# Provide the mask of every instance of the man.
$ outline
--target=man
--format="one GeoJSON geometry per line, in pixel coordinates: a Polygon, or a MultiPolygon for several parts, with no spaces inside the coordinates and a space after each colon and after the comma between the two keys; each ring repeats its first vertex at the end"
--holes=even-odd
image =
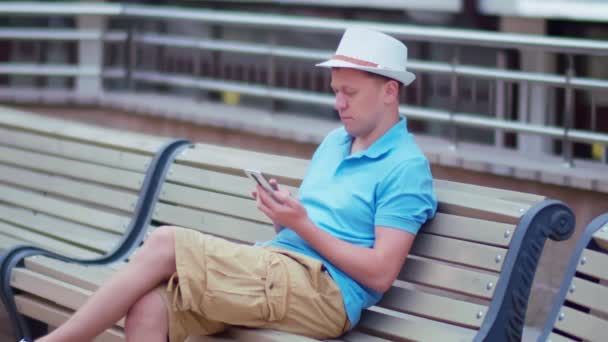
{"type": "Polygon", "coordinates": [[[361,28],[351,28],[346,31],[334,56],[317,66],[331,68],[331,86],[335,94],[335,107],[344,126],[328,134],[315,153],[296,199],[272,180],[276,191],[271,194],[259,187],[252,194],[257,201],[259,209],[273,221],[277,235],[273,240],[254,246],[244,246],[182,228],[164,226],[153,232],[135,258],[113,277],[66,323],[40,341],[88,341],[127,314],[125,332],[129,341],[165,341],[168,335],[172,342],[182,341],[189,335],[218,333],[230,324],[275,329],[320,338],[329,338],[341,335],[356,325],[363,309],[377,303],[396,278],[421,225],[434,215],[437,206],[428,162],[407,131],[405,119],[398,115],[399,88],[413,81],[414,75],[406,71],[407,49],[400,41],[381,33],[361,28]],[[168,286],[156,287],[169,279],[168,286]]]}

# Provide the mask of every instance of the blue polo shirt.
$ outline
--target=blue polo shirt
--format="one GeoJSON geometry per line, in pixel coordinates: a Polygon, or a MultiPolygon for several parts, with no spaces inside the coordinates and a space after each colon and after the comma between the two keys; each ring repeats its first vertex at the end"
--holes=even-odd
{"type": "MultiPolygon", "coordinates": [[[[437,205],[432,183],[432,177],[428,161],[416,144],[412,135],[407,131],[406,122],[403,118],[367,149],[350,155],[352,138],[343,127],[336,129],[327,136],[315,152],[299,191],[299,198],[312,222],[318,227],[347,242],[369,248],[373,247],[375,239],[375,226],[385,226],[416,234],[423,223],[434,215],[437,205]]],[[[358,323],[362,310],[375,304],[381,299],[382,294],[366,287],[351,278],[320,255],[295,232],[287,227],[269,241],[271,245],[295,251],[321,260],[340,289],[343,297],[346,312],[352,328],[358,323]]]]}

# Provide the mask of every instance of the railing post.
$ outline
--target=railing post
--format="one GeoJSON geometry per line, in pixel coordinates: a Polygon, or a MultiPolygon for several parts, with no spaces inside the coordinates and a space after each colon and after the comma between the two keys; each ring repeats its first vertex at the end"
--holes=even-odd
{"type": "Polygon", "coordinates": [[[458,98],[459,94],[458,83],[458,76],[456,72],[456,68],[459,64],[460,54],[460,48],[456,47],[454,50],[451,62],[451,66],[450,93],[450,109],[449,132],[451,144],[450,147],[452,149],[456,149],[458,145],[458,127],[454,124],[453,119],[454,115],[458,108],[458,98]]]}
{"type": "MultiPolygon", "coordinates": [[[[495,115],[496,119],[501,120],[505,120],[505,110],[506,106],[505,99],[505,81],[501,80],[495,80],[494,95],[494,105],[495,115]]],[[[504,130],[500,129],[495,129],[495,146],[499,148],[504,148],[505,137],[504,130]]],[[[507,65],[506,54],[504,50],[499,50],[497,54],[497,69],[505,69],[507,65]]]]}
{"type": "Polygon", "coordinates": [[[79,30],[93,30],[99,32],[99,39],[95,40],[81,40],[78,44],[78,66],[82,69],[91,69],[96,71],[91,75],[79,75],[76,79],[76,86],[75,88],[76,96],[79,100],[87,102],[91,101],[95,101],[103,94],[103,85],[101,72],[103,65],[104,46],[103,35],[106,25],[106,18],[101,15],[79,15],[76,19],[76,25],[79,30]]]}
{"type": "Polygon", "coordinates": [[[574,88],[572,87],[571,80],[575,73],[574,66],[574,58],[571,54],[567,55],[566,83],[565,92],[564,122],[564,131],[562,141],[562,146],[564,161],[566,167],[574,167],[573,158],[573,147],[568,136],[568,131],[573,127],[574,111],[574,88]]]}

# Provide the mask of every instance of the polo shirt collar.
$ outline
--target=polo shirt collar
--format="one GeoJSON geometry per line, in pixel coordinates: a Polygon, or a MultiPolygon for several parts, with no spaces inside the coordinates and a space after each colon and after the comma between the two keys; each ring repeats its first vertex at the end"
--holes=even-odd
{"type": "MultiPolygon", "coordinates": [[[[388,152],[398,145],[403,141],[403,137],[407,134],[406,118],[401,117],[399,121],[371,145],[366,149],[349,156],[347,155],[350,158],[362,157],[364,156],[373,159],[377,158],[388,152]]],[[[346,144],[350,152],[351,143],[353,139],[344,129],[345,135],[342,144],[346,144]]]]}

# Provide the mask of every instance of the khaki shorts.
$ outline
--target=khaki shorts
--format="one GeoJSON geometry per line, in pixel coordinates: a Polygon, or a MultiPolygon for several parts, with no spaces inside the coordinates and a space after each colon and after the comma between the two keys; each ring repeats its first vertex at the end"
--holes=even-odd
{"type": "Polygon", "coordinates": [[[340,290],[319,261],[301,254],[274,247],[258,247],[239,244],[184,228],[175,228],[176,270],[167,287],[161,286],[158,290],[168,307],[169,317],[169,337],[171,342],[181,342],[191,335],[209,335],[223,331],[230,325],[274,329],[322,339],[340,336],[350,328],[340,290]]]}

